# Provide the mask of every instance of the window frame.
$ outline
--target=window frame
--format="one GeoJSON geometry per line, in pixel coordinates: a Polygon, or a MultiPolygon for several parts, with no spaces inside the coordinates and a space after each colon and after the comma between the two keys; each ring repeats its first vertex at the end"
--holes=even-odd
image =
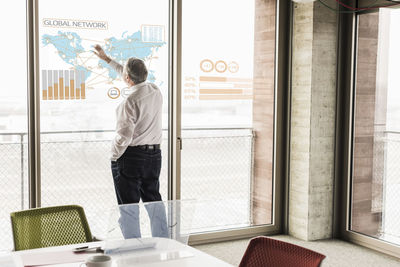
{"type": "Polygon", "coordinates": [[[333,236],[363,246],[400,258],[400,246],[380,239],[355,232],[351,230],[351,210],[352,188],[353,156],[354,145],[355,111],[356,72],[357,62],[358,17],[366,13],[377,12],[375,9],[374,11],[362,12],[355,14],[339,14],[339,38],[338,73],[336,135],[335,160],[335,179],[334,202],[334,231],[333,236]]]}

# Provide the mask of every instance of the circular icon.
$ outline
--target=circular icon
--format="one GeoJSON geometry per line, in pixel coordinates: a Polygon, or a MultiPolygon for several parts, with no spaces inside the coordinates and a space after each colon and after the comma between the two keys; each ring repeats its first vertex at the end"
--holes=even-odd
{"type": "Polygon", "coordinates": [[[215,64],[215,68],[217,72],[222,73],[226,71],[227,69],[227,65],[224,61],[220,60],[221,61],[217,61],[215,64]]]}
{"type": "Polygon", "coordinates": [[[109,89],[107,93],[108,97],[112,99],[115,99],[119,97],[120,95],[120,90],[118,89],[119,88],[113,87],[109,89]]]}
{"type": "Polygon", "coordinates": [[[239,68],[239,66],[237,62],[233,61],[231,62],[230,62],[228,66],[228,70],[232,73],[234,73],[238,72],[239,68]]]}
{"type": "Polygon", "coordinates": [[[214,65],[212,61],[208,59],[205,59],[200,62],[200,67],[203,72],[210,72],[214,69],[214,65]]]}

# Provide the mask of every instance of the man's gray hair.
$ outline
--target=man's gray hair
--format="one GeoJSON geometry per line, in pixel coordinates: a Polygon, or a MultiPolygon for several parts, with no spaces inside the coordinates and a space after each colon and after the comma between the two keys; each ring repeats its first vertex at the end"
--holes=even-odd
{"type": "Polygon", "coordinates": [[[131,57],[133,58],[129,58],[126,64],[126,71],[131,80],[136,84],[142,83],[142,82],[146,81],[148,73],[145,63],[140,59],[131,57]]]}

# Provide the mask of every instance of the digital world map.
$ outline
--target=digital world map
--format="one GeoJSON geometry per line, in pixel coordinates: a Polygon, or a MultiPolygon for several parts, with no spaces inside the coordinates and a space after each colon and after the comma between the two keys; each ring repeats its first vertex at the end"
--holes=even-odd
{"type": "Polygon", "coordinates": [[[135,57],[144,60],[149,68],[148,73],[148,81],[153,82],[156,80],[155,71],[151,69],[151,61],[158,49],[165,45],[165,42],[143,42],[141,30],[130,34],[125,32],[119,37],[110,37],[104,40],[99,41],[86,39],[82,37],[75,32],[64,32],[60,31],[54,35],[44,34],[42,37],[42,44],[44,47],[49,46],[53,46],[61,59],[71,67],[76,70],[84,72],[84,78],[90,87],[100,83],[111,83],[118,78],[118,73],[105,62],[97,58],[92,51],[95,44],[100,44],[103,48],[107,55],[122,65],[129,57],[135,57]]]}

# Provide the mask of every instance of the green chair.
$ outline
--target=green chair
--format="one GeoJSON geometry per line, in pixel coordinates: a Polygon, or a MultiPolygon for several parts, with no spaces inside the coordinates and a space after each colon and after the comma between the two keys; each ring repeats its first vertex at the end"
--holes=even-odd
{"type": "Polygon", "coordinates": [[[33,209],[15,212],[11,213],[11,222],[14,241],[14,250],[16,251],[30,249],[81,243],[94,241],[83,209],[81,206],[73,205],[68,205],[66,206],[59,206],[33,209]]]}

